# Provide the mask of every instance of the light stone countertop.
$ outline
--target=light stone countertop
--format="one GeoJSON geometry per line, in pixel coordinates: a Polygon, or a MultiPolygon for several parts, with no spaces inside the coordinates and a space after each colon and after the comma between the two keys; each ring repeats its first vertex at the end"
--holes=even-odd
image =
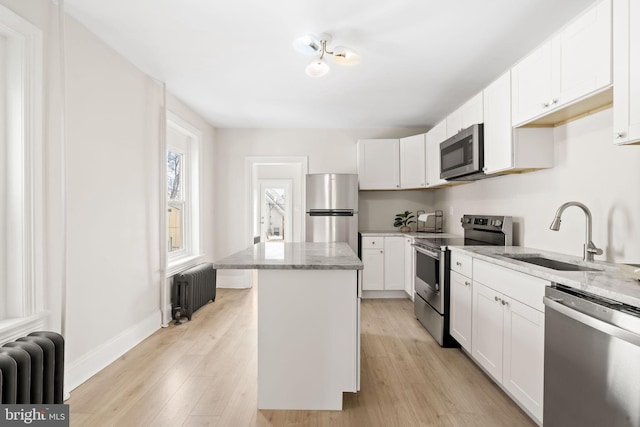
{"type": "Polygon", "coordinates": [[[515,246],[450,246],[451,250],[466,253],[476,258],[517,271],[550,281],[568,286],[596,295],[636,307],[640,307],[640,281],[626,276],[621,272],[621,265],[600,261],[593,263],[586,263],[579,257],[544,250],[515,246]],[[543,267],[506,257],[503,255],[517,255],[519,254],[536,254],[566,262],[601,269],[601,271],[561,271],[543,267]]]}
{"type": "Polygon", "coordinates": [[[369,230],[365,231],[359,231],[363,237],[383,237],[404,236],[414,238],[422,238],[445,237],[462,237],[462,236],[449,233],[420,232],[413,231],[405,233],[398,230],[378,231],[372,231],[369,230]]]}
{"type": "Polygon", "coordinates": [[[363,270],[363,264],[347,243],[314,243],[302,242],[298,243],[280,242],[266,242],[256,244],[245,249],[213,263],[215,269],[270,269],[293,270],[363,270]]]}

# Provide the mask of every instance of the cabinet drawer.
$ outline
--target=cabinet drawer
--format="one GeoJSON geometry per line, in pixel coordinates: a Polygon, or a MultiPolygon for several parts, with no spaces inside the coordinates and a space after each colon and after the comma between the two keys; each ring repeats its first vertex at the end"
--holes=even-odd
{"type": "Polygon", "coordinates": [[[363,235],[362,240],[362,248],[365,249],[374,249],[378,248],[382,250],[384,246],[384,237],[379,236],[375,237],[364,237],[363,235]]]}
{"type": "Polygon", "coordinates": [[[467,277],[472,278],[472,257],[452,250],[451,255],[451,270],[459,273],[467,277]]]}
{"type": "Polygon", "coordinates": [[[539,311],[544,312],[544,306],[542,301],[545,293],[545,287],[550,285],[550,282],[536,277],[487,262],[482,260],[474,259],[473,264],[474,282],[478,282],[522,303],[534,308],[539,311]]]}

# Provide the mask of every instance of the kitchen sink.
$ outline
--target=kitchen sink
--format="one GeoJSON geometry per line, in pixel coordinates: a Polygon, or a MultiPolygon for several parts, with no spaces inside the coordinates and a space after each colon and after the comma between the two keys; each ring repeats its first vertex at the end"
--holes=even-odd
{"type": "Polygon", "coordinates": [[[526,255],[528,254],[520,254],[518,255],[504,255],[505,257],[516,260],[532,264],[559,271],[601,271],[600,269],[588,267],[581,265],[565,262],[549,258],[534,254],[526,255]]]}

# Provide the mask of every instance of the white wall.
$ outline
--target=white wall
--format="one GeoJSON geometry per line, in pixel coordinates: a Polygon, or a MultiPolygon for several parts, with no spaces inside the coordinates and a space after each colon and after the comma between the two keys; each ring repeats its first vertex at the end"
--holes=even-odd
{"type": "MultiPolygon", "coordinates": [[[[67,331],[67,383],[72,389],[159,328],[161,324],[160,296],[161,288],[165,283],[160,226],[165,210],[160,204],[166,156],[161,147],[163,97],[161,85],[141,72],[102,42],[71,17],[66,18],[66,56],[68,219],[67,331]]],[[[170,94],[167,99],[168,108],[202,131],[203,139],[201,150],[201,188],[202,249],[206,260],[213,260],[213,205],[214,129],[170,94]]]]}
{"type": "Polygon", "coordinates": [[[72,18],[66,18],[67,85],[68,233],[67,331],[67,356],[68,382],[73,386],[98,370],[124,347],[134,344],[160,327],[159,294],[160,290],[159,213],[160,122],[161,90],[159,85],[139,71],[96,38],[72,18]]]}
{"type": "MultiPolygon", "coordinates": [[[[263,156],[308,156],[308,173],[357,173],[357,140],[369,138],[394,138],[417,134],[427,130],[401,128],[389,129],[222,129],[216,129],[216,195],[219,202],[216,206],[216,256],[225,257],[250,245],[253,237],[245,224],[250,223],[251,208],[248,204],[247,186],[244,166],[246,157],[263,156]]],[[[375,228],[387,230],[394,227],[388,225],[388,216],[412,206],[421,206],[420,197],[412,192],[397,192],[381,205],[377,201],[378,195],[360,192],[360,227],[375,228]],[[379,213],[374,215],[371,210],[379,213]],[[376,221],[377,217],[384,218],[376,221]]],[[[219,271],[218,276],[218,286],[233,286],[239,275],[231,271],[219,271]]],[[[425,200],[429,200],[425,192],[425,200]]]]}
{"type": "MultiPolygon", "coordinates": [[[[408,191],[359,191],[359,227],[360,231],[389,231],[398,229],[393,227],[395,215],[408,210],[415,215],[419,209],[428,212],[433,211],[433,198],[434,190],[410,190],[408,191]]],[[[409,224],[414,232],[416,228],[416,224],[409,224]]]]}
{"type": "Polygon", "coordinates": [[[582,246],[584,242],[585,219],[581,209],[570,207],[562,217],[562,226],[558,232],[550,231],[549,227],[557,209],[562,203],[573,200],[586,204],[593,213],[593,240],[596,246],[605,250],[605,254],[597,259],[605,259],[616,262],[640,263],[640,150],[638,146],[619,147],[612,144],[612,110],[610,109],[554,128],[554,144],[555,166],[551,169],[531,173],[490,178],[470,184],[435,191],[434,204],[443,209],[447,218],[447,231],[462,234],[458,220],[465,213],[512,215],[517,223],[515,241],[519,245],[582,256],[582,246]]]}

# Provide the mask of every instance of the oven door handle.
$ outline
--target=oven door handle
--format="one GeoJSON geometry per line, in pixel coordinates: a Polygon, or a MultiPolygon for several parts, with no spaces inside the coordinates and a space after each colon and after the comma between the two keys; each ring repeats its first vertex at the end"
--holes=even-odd
{"type": "Polygon", "coordinates": [[[437,251],[432,251],[421,246],[415,245],[417,244],[412,244],[412,245],[415,249],[417,251],[431,257],[436,259],[440,259],[440,255],[437,251]]]}

